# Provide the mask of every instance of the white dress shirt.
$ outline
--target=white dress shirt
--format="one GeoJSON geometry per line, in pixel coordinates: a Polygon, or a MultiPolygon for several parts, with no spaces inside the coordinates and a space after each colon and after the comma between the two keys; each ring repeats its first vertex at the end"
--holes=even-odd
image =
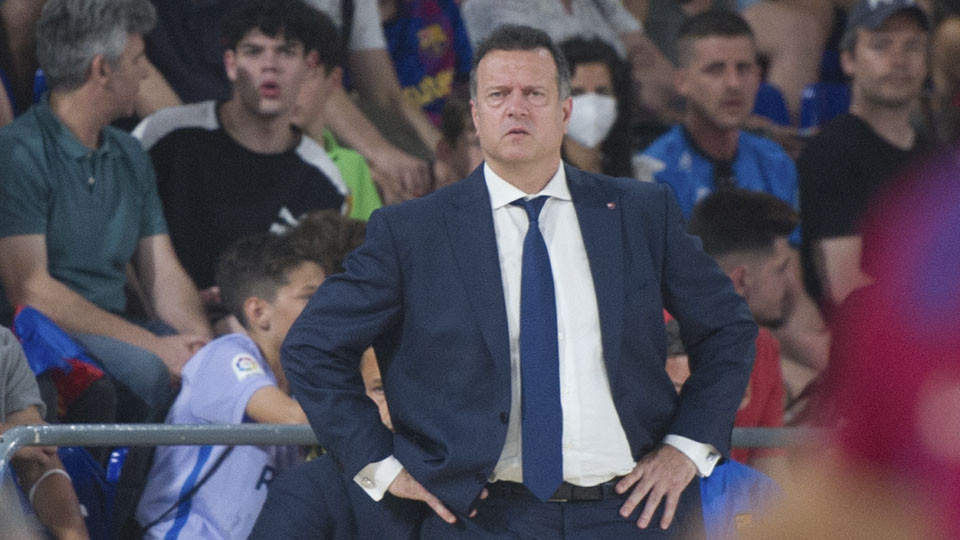
{"type": "MultiPolygon", "coordinates": [[[[520,333],[520,292],[523,242],[529,223],[525,209],[509,204],[520,198],[549,197],[540,214],[539,223],[550,257],[557,301],[561,405],[563,412],[563,480],[576,485],[593,486],[630,472],[635,465],[627,439],[614,404],[603,356],[599,314],[592,276],[576,213],[562,165],[539,193],[529,195],[498,176],[485,163],[484,176],[490,197],[507,313],[511,370],[511,407],[505,444],[490,480],[522,481],[520,333]]],[[[378,501],[403,466],[391,455],[382,461],[368,465],[355,476],[355,481],[378,501]]],[[[693,460],[700,474],[708,477],[720,456],[712,446],[669,434],[663,441],[677,448],[693,460]]]]}

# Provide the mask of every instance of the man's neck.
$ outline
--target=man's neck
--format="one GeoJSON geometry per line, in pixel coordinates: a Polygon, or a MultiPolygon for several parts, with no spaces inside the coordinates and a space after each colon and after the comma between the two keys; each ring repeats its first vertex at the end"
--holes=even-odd
{"type": "Polygon", "coordinates": [[[256,153],[271,154],[282,153],[294,147],[300,139],[300,134],[291,126],[290,114],[283,114],[268,118],[256,115],[245,108],[237,97],[224,103],[220,110],[220,120],[223,127],[230,136],[242,146],[256,153]]]}
{"type": "Polygon", "coordinates": [[[548,184],[560,165],[559,156],[555,161],[524,164],[511,163],[505,164],[498,162],[488,161],[489,166],[498,176],[527,194],[534,194],[539,192],[548,184]]]}
{"type": "Polygon", "coordinates": [[[79,142],[88,148],[95,149],[99,146],[101,130],[109,124],[110,120],[106,115],[102,114],[100,108],[96,106],[97,100],[89,99],[88,90],[82,87],[76,90],[63,92],[54,90],[49,94],[49,104],[52,111],[69,130],[79,142]]]}
{"type": "Polygon", "coordinates": [[[737,151],[740,131],[739,129],[732,129],[720,128],[689,115],[685,119],[684,126],[688,134],[696,145],[709,158],[716,160],[731,161],[735,156],[737,151]]]}
{"type": "Polygon", "coordinates": [[[910,123],[910,115],[911,109],[909,105],[901,107],[878,106],[863,100],[857,100],[850,106],[850,113],[867,123],[878,136],[893,146],[903,150],[909,150],[913,148],[916,136],[915,130],[910,123]]]}

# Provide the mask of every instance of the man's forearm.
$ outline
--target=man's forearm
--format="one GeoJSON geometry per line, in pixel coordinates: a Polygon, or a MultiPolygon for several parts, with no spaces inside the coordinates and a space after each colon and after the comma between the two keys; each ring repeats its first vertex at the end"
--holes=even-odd
{"type": "Polygon", "coordinates": [[[201,336],[208,338],[212,337],[212,331],[205,315],[198,291],[185,273],[172,273],[150,291],[150,295],[156,308],[159,318],[170,325],[180,333],[201,336]]]}
{"type": "MultiPolygon", "coordinates": [[[[334,89],[324,108],[323,117],[329,127],[337,137],[369,159],[378,152],[392,146],[357,107],[342,88],[334,89]]],[[[315,138],[321,134],[310,133],[315,138]]]]}
{"type": "Polygon", "coordinates": [[[12,297],[12,301],[18,304],[29,305],[42,312],[64,330],[70,333],[86,333],[106,336],[149,350],[154,347],[157,339],[151,332],[127,321],[120,317],[98,307],[70,289],[54,278],[47,276],[30,280],[21,292],[12,297]]]}

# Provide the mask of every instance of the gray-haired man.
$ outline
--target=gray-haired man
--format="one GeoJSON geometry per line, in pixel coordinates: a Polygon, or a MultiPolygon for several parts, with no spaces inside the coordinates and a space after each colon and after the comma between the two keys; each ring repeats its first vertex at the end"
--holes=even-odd
{"type": "Polygon", "coordinates": [[[4,255],[0,261],[0,319],[9,322],[13,306],[29,304],[42,311],[63,328],[77,337],[120,384],[122,420],[149,419],[168,398],[169,384],[192,353],[210,338],[210,328],[203,317],[197,292],[176,258],[168,237],[150,160],[133,137],[108,126],[113,120],[131,114],[141,79],[145,77],[143,35],[155,25],[155,10],[147,0],[47,0],[37,27],[38,59],[52,91],[16,121],[0,130],[0,250],[4,255]],[[128,320],[125,287],[128,263],[132,266],[149,304],[169,335],[171,328],[180,334],[160,336],[128,320]]]}

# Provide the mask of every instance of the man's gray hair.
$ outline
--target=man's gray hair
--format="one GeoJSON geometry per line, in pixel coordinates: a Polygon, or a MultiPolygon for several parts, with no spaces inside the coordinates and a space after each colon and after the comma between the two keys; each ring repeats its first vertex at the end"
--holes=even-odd
{"type": "Polygon", "coordinates": [[[37,26],[37,53],[39,65],[43,71],[49,89],[72,90],[81,86],[85,80],[87,72],[95,56],[102,54],[109,64],[115,65],[126,47],[129,34],[144,35],[153,29],[156,22],[156,12],[149,0],[47,0],[37,26]]]}

